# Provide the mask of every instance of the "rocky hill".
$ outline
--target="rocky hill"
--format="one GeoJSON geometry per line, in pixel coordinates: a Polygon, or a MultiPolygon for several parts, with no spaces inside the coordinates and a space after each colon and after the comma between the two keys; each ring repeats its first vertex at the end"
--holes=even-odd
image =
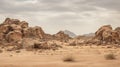
{"type": "Polygon", "coordinates": [[[77,36],[76,34],[68,30],[64,30],[63,32],[73,38],[77,36]]]}

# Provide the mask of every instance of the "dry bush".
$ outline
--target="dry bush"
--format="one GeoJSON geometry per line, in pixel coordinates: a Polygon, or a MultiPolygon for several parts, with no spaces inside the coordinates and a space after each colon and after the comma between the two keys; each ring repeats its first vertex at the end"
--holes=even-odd
{"type": "Polygon", "coordinates": [[[74,57],[70,55],[71,56],[65,56],[63,59],[64,62],[75,62],[75,58],[74,57]]]}
{"type": "Polygon", "coordinates": [[[112,53],[108,54],[106,54],[105,57],[105,59],[109,60],[113,60],[116,59],[116,56],[112,53]]]}
{"type": "Polygon", "coordinates": [[[21,51],[20,50],[16,50],[16,53],[20,53],[21,51]]]}

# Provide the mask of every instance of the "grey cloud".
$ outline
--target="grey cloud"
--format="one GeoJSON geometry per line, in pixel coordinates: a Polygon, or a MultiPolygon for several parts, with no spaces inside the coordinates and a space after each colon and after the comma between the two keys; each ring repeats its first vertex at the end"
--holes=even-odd
{"type": "MultiPolygon", "coordinates": [[[[41,11],[45,12],[43,11],[56,12],[77,12],[89,10],[95,10],[95,8],[90,6],[91,5],[82,4],[82,1],[80,0],[75,0],[75,1],[73,0],[39,0],[35,3],[28,3],[24,4],[23,2],[25,1],[29,1],[30,0],[21,0],[23,1],[18,0],[14,0],[8,1],[10,0],[3,0],[5,1],[0,1],[1,6],[0,7],[1,8],[0,12],[4,12],[3,13],[5,12],[14,13],[29,12],[43,12],[41,11]],[[76,4],[76,1],[79,2],[81,4],[76,4]],[[17,4],[14,4],[15,3],[17,4]]],[[[31,1],[35,1],[33,0],[32,0],[31,1]]]]}
{"type": "Polygon", "coordinates": [[[0,6],[1,10],[0,11],[2,13],[6,13],[4,12],[9,13],[7,12],[11,13],[15,13],[28,12],[43,12],[47,11],[52,12],[74,12],[89,11],[96,10],[95,6],[96,8],[96,6],[101,7],[108,9],[120,10],[119,9],[120,4],[119,6],[120,1],[118,0],[112,1],[114,0],[10,0],[12,1],[6,0],[1,0],[0,2],[0,6]],[[36,3],[24,3],[28,1],[36,1],[36,3]]]}
{"type": "Polygon", "coordinates": [[[67,29],[73,31],[78,34],[88,33],[90,32],[94,32],[100,26],[106,24],[112,24],[114,27],[119,26],[120,23],[119,22],[120,15],[119,14],[120,11],[118,10],[120,9],[119,6],[120,1],[118,0],[0,0],[0,19],[4,17],[21,18],[19,19],[25,20],[29,22],[31,26],[33,25],[37,25],[42,26],[45,31],[49,33],[55,33],[59,30],[67,29]]]}
{"type": "Polygon", "coordinates": [[[120,7],[120,0],[90,0],[89,3],[90,4],[96,6],[102,7],[108,9],[116,10],[120,10],[119,5],[120,7]]]}

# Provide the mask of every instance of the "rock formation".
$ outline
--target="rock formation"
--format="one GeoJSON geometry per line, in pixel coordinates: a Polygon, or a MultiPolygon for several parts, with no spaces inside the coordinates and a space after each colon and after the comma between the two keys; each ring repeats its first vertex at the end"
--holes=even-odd
{"type": "Polygon", "coordinates": [[[68,30],[64,30],[63,32],[73,38],[77,36],[76,34],[68,30]]]}
{"type": "Polygon", "coordinates": [[[23,48],[27,49],[28,48],[35,49],[33,48],[38,49],[49,49],[59,47],[55,42],[58,41],[62,43],[62,44],[66,43],[65,44],[75,45],[73,46],[80,44],[80,45],[87,44],[120,44],[120,27],[117,27],[114,31],[110,25],[105,25],[100,28],[95,32],[95,36],[91,37],[81,36],[80,37],[78,36],[77,38],[72,38],[67,34],[63,31],[59,31],[59,32],[53,35],[49,34],[46,34],[41,27],[37,26],[33,27],[29,27],[28,23],[25,21],[21,21],[17,19],[14,19],[6,18],[4,22],[0,24],[0,47],[1,45],[1,44],[7,46],[13,46],[14,49],[19,49],[23,48]],[[49,43],[49,41],[53,41],[55,43],[49,43]],[[68,42],[72,40],[73,39],[73,42],[68,42]]]}
{"type": "Polygon", "coordinates": [[[22,38],[22,33],[19,31],[13,31],[9,32],[6,36],[6,40],[9,42],[16,42],[22,40],[23,36],[22,38]]]}
{"type": "MultiPolygon", "coordinates": [[[[37,26],[33,27],[29,27],[28,23],[25,21],[21,21],[17,19],[6,18],[4,22],[0,24],[0,43],[8,46],[11,46],[12,43],[12,46],[17,46],[17,48],[22,48],[26,47],[25,48],[29,46],[33,46],[37,47],[38,45],[38,48],[42,48],[46,49],[51,47],[52,46],[54,45],[49,45],[45,43],[47,40],[52,39],[50,40],[54,39],[53,37],[55,36],[48,34],[47,34],[43,31],[41,27],[37,26]],[[40,42],[44,42],[44,44],[42,43],[40,42]]],[[[57,34],[56,37],[59,38],[63,38],[64,40],[64,36],[66,39],[66,35],[57,34]]]]}
{"type": "Polygon", "coordinates": [[[120,27],[118,27],[114,29],[116,30],[114,31],[117,31],[119,34],[120,37],[120,27]]]}
{"type": "Polygon", "coordinates": [[[35,27],[30,27],[23,29],[23,37],[29,38],[33,37],[36,38],[40,38],[41,39],[45,38],[45,34],[46,35],[42,29],[43,28],[37,26],[35,27]]]}
{"type": "Polygon", "coordinates": [[[109,25],[104,25],[106,26],[103,26],[96,31],[94,39],[98,39],[101,43],[102,45],[104,43],[109,44],[107,43],[112,44],[113,43],[114,44],[118,43],[120,40],[119,41],[120,37],[118,31],[111,29],[113,28],[109,25]]]}
{"type": "Polygon", "coordinates": [[[46,35],[42,29],[41,27],[36,27],[38,26],[34,27],[29,27],[27,22],[25,21],[21,21],[17,19],[14,19],[6,18],[4,22],[0,24],[0,41],[4,42],[4,44],[8,42],[9,43],[14,43],[12,44],[17,43],[21,41],[22,41],[23,38],[37,38],[41,39],[45,38],[45,34],[46,35]]]}
{"type": "Polygon", "coordinates": [[[59,32],[53,35],[54,39],[64,41],[71,39],[72,38],[68,36],[70,35],[65,34],[63,31],[59,31],[59,32]]]}

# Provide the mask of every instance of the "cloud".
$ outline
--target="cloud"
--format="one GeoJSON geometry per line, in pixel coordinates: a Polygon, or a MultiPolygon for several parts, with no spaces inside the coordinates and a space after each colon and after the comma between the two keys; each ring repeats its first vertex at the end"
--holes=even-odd
{"type": "Polygon", "coordinates": [[[115,1],[111,0],[91,0],[91,4],[97,6],[102,7],[108,9],[116,10],[120,10],[119,5],[120,7],[120,1],[118,0],[113,0],[115,1]]]}
{"type": "Polygon", "coordinates": [[[34,26],[38,25],[42,27],[45,31],[45,32],[53,34],[61,30],[67,29],[76,33],[77,34],[82,34],[87,33],[94,32],[101,26],[105,24],[110,24],[114,26],[112,27],[116,27],[120,25],[119,21],[120,15],[119,6],[120,1],[118,0],[115,1],[111,0],[10,0],[12,1],[6,0],[1,0],[0,3],[0,22],[2,22],[5,18],[6,17],[16,18],[22,20],[27,20],[25,21],[29,22],[30,26],[34,26]]]}

